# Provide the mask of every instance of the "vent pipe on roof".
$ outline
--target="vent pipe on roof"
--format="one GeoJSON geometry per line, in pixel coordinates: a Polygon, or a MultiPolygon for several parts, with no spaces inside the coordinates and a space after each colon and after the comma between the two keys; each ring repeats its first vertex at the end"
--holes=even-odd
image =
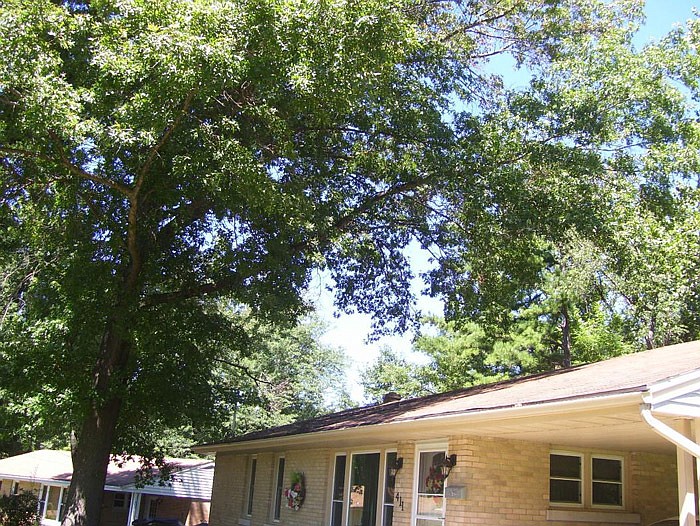
{"type": "Polygon", "coordinates": [[[384,404],[399,401],[401,400],[401,396],[397,393],[392,391],[393,392],[389,392],[385,393],[382,400],[382,404],[384,404]]]}

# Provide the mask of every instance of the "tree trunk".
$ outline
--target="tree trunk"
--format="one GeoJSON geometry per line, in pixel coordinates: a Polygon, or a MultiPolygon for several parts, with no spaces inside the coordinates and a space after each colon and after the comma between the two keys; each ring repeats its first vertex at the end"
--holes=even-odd
{"type": "Polygon", "coordinates": [[[561,324],[562,332],[562,366],[565,368],[571,367],[571,333],[570,320],[567,307],[563,305],[562,310],[562,320],[561,324]]]}
{"type": "Polygon", "coordinates": [[[655,315],[652,315],[650,320],[649,325],[648,331],[645,337],[645,341],[647,350],[650,350],[656,347],[655,343],[656,331],[655,324],[656,326],[655,319],[655,315]]]}
{"type": "Polygon", "coordinates": [[[128,341],[118,334],[117,324],[113,319],[109,325],[101,347],[101,357],[94,374],[95,395],[87,410],[79,433],[72,446],[73,473],[68,494],[66,514],[62,522],[63,526],[99,526],[105,481],[117,425],[122,404],[122,386],[117,384],[120,378],[125,378],[124,372],[129,354],[130,346],[128,341]]]}

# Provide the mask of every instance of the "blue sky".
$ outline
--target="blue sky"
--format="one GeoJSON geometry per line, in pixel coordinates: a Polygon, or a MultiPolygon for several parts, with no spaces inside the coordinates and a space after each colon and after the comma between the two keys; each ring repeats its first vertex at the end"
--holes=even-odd
{"type": "MultiPolygon", "coordinates": [[[[360,371],[376,359],[382,347],[390,347],[398,353],[418,362],[422,358],[411,351],[412,334],[384,337],[375,342],[367,342],[371,329],[371,318],[365,315],[343,315],[337,318],[333,316],[334,310],[330,294],[324,290],[324,286],[331,284],[326,276],[318,275],[309,297],[317,306],[319,317],[328,325],[328,330],[322,338],[323,343],[343,349],[348,357],[349,367],[347,379],[353,400],[362,403],[362,390],[358,383],[360,371]]],[[[700,1],[680,0],[648,0],[645,9],[647,20],[646,25],[639,31],[636,42],[638,46],[657,41],[677,24],[681,24],[693,16],[693,9],[700,9],[700,1]]],[[[429,313],[442,314],[441,302],[424,296],[419,299],[418,308],[425,314],[429,313]]],[[[412,264],[416,275],[429,268],[428,256],[417,250],[411,250],[412,264]]],[[[422,287],[419,279],[414,284],[414,292],[419,295],[422,287]]],[[[512,81],[514,85],[522,81],[515,76],[512,81]]]]}

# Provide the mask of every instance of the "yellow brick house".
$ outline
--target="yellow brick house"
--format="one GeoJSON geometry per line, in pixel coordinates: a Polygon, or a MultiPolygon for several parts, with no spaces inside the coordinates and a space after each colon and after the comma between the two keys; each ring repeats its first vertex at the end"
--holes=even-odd
{"type": "Polygon", "coordinates": [[[200,453],[216,453],[210,526],[440,526],[467,525],[590,526],[648,525],[665,518],[676,517],[682,526],[694,526],[697,512],[697,461],[700,451],[700,341],[613,358],[607,361],[406,401],[390,397],[382,404],[352,409],[195,448],[200,453]]]}

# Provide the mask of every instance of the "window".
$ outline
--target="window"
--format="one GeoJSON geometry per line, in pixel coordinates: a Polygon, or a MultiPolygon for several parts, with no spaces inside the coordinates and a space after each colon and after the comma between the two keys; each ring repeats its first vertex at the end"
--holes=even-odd
{"type": "Polygon", "coordinates": [[[393,518],[395,491],[395,475],[391,475],[391,466],[396,465],[397,456],[397,452],[390,452],[386,454],[385,469],[384,497],[383,506],[383,511],[382,526],[392,526],[393,518]]]}
{"type": "Polygon", "coordinates": [[[256,473],[257,458],[252,458],[251,463],[249,483],[247,504],[246,511],[247,515],[251,516],[253,512],[254,496],[254,492],[256,473]]]}
{"type": "Polygon", "coordinates": [[[279,520],[281,515],[281,505],[283,497],[284,485],[285,457],[280,457],[278,460],[278,465],[275,489],[273,517],[274,520],[279,520]]]}
{"type": "Polygon", "coordinates": [[[444,526],[445,500],[444,496],[445,478],[441,465],[446,457],[446,450],[436,450],[420,451],[418,458],[418,477],[416,485],[416,492],[415,526],[444,526]]]}
{"type": "Polygon", "coordinates": [[[550,454],[550,502],[562,504],[582,504],[582,457],[579,455],[567,454],[550,454]]]}
{"type": "Polygon", "coordinates": [[[113,507],[116,508],[124,508],[126,503],[126,494],[124,493],[116,493],[114,494],[113,503],[113,507]]]}
{"type": "Polygon", "coordinates": [[[42,486],[41,491],[39,496],[38,509],[38,513],[40,518],[44,517],[46,506],[46,502],[48,494],[49,486],[42,486]]]}
{"type": "Polygon", "coordinates": [[[605,506],[622,507],[623,503],[622,478],[622,459],[614,457],[598,457],[592,456],[592,504],[595,506],[605,506]]]}
{"type": "Polygon", "coordinates": [[[342,517],[344,494],[346,463],[346,455],[337,455],[335,461],[334,475],[332,492],[331,515],[331,526],[341,526],[342,522],[342,517]]]}
{"type": "Polygon", "coordinates": [[[335,458],[332,493],[330,526],[340,526],[344,523],[348,526],[392,526],[394,505],[395,476],[391,474],[390,466],[396,465],[397,452],[372,452],[368,453],[353,453],[349,462],[346,454],[339,454],[335,458]]]}
{"type": "Polygon", "coordinates": [[[550,504],[589,507],[610,507],[619,508],[623,507],[623,461],[622,457],[593,454],[585,454],[561,452],[552,452],[550,456],[550,504]]]}
{"type": "Polygon", "coordinates": [[[13,481],[13,483],[11,487],[11,491],[10,494],[13,495],[18,495],[19,493],[19,482],[17,481],[13,481]]]}

